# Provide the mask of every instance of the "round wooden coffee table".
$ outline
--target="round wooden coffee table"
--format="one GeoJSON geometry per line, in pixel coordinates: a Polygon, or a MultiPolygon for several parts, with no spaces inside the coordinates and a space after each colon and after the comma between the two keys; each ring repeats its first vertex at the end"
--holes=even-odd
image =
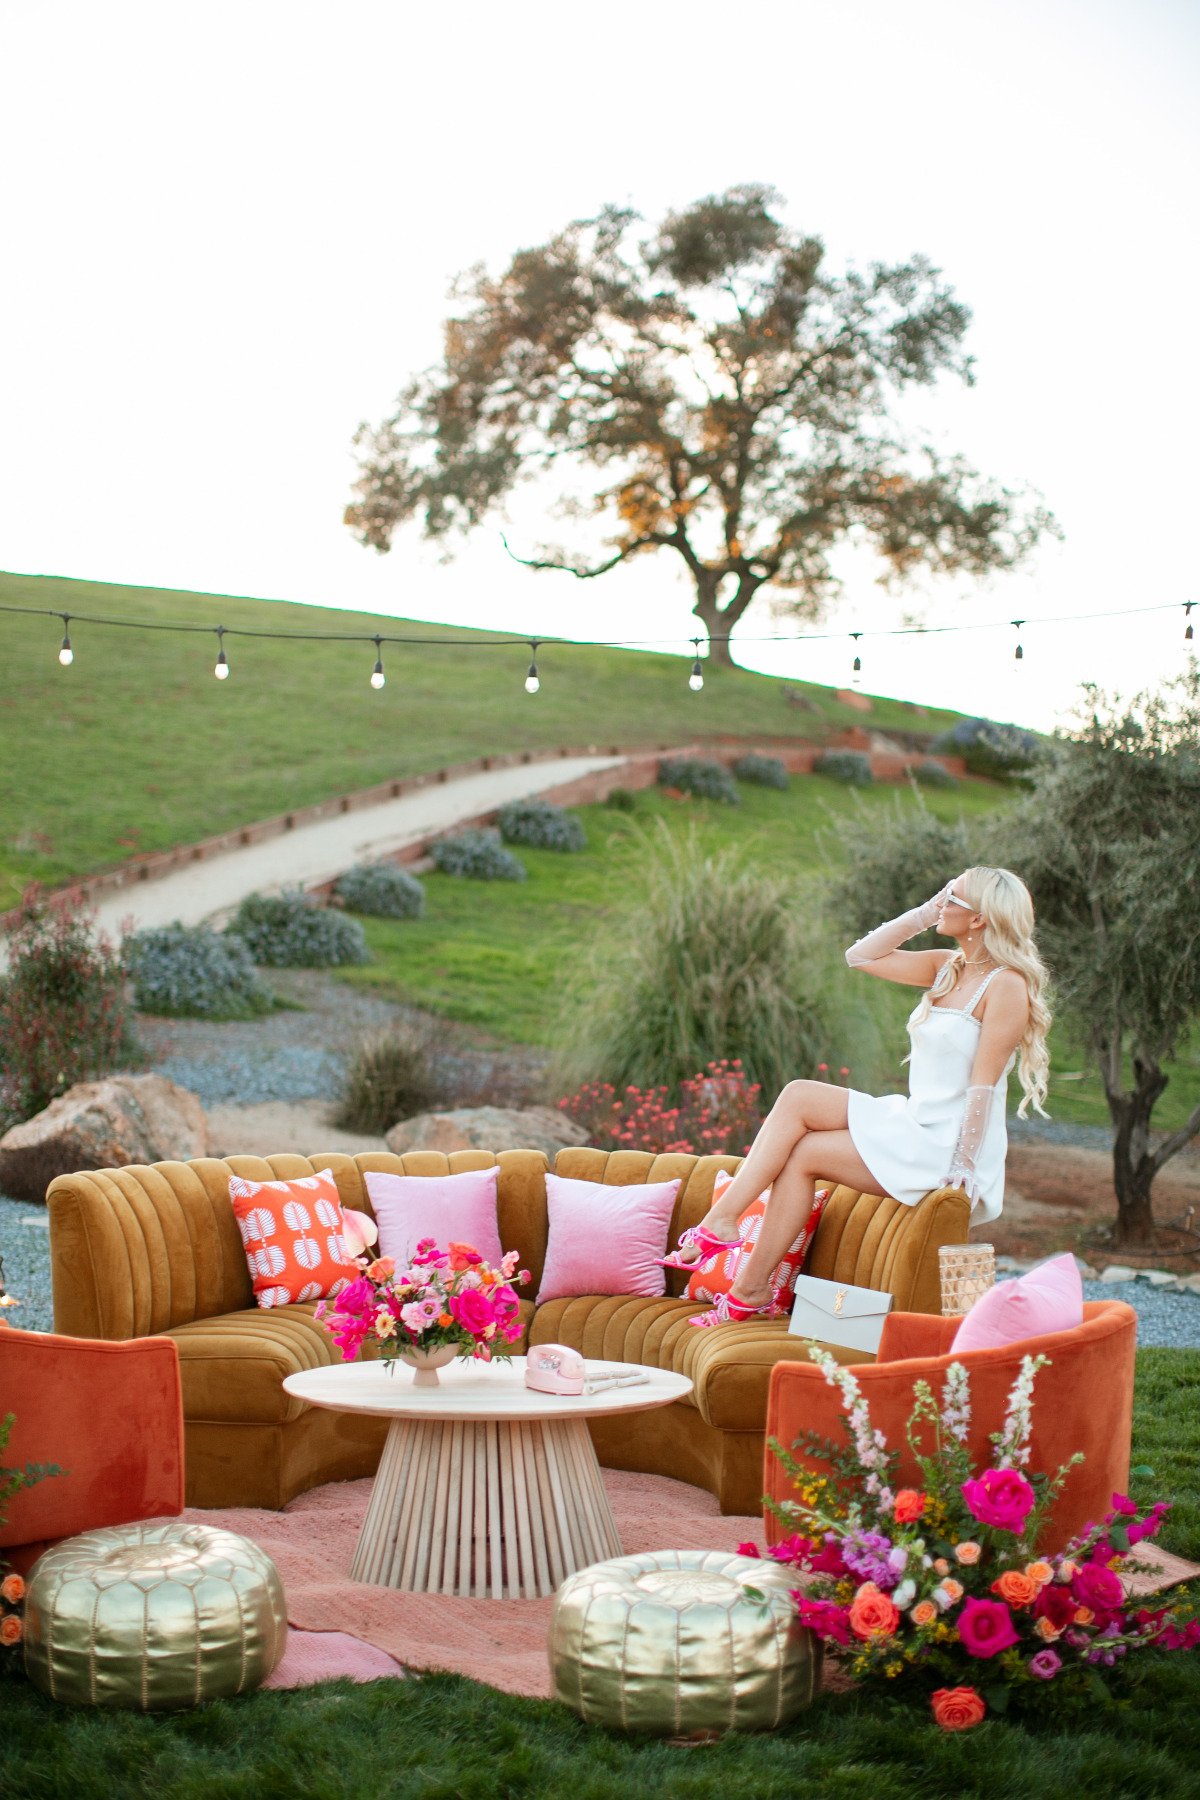
{"type": "Polygon", "coordinates": [[[505,1364],[459,1360],[442,1369],[438,1386],[417,1388],[403,1364],[393,1371],[381,1362],[335,1365],[285,1377],[286,1392],[317,1407],[393,1419],[350,1570],[354,1580],[409,1590],[498,1598],[549,1596],[574,1571],[623,1552],[586,1422],[588,1418],[663,1406],[690,1393],[692,1381],[672,1373],[633,1365],[602,1364],[646,1374],[646,1383],[575,1397],[552,1396],[525,1387],[523,1356],[505,1364]]]}

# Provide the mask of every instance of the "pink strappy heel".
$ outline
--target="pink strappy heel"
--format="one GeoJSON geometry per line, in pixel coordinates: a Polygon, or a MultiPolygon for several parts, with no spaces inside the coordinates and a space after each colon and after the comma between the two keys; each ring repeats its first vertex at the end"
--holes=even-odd
{"type": "Polygon", "coordinates": [[[717,1297],[710,1312],[689,1317],[689,1324],[698,1328],[709,1328],[721,1324],[743,1322],[755,1317],[772,1318],[781,1316],[783,1311],[774,1298],[758,1307],[736,1299],[729,1292],[721,1292],[717,1297]]]}
{"type": "Polygon", "coordinates": [[[696,1270],[702,1262],[739,1246],[742,1240],[738,1238],[731,1241],[719,1239],[702,1225],[697,1225],[682,1232],[676,1251],[663,1258],[654,1259],[658,1266],[669,1269],[691,1272],[696,1270]],[[682,1260],[679,1253],[685,1248],[694,1246],[700,1251],[696,1259],[682,1260]]]}

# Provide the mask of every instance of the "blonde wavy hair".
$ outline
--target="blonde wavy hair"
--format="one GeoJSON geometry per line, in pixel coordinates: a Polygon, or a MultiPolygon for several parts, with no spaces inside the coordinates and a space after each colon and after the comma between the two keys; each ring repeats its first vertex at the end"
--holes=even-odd
{"type": "MultiPolygon", "coordinates": [[[[1028,889],[1018,876],[1006,869],[979,865],[964,871],[958,889],[984,919],[983,946],[996,965],[1017,971],[1025,980],[1029,997],[1029,1019],[1018,1049],[1018,1077],[1023,1093],[1017,1116],[1025,1117],[1031,1104],[1042,1117],[1048,1089],[1049,1057],[1046,1040],[1052,1016],[1046,999],[1049,977],[1034,940],[1034,908],[1028,889]]],[[[965,964],[965,953],[957,949],[943,966],[914,1015],[914,1023],[925,1017],[934,1001],[950,991],[965,964]]]]}

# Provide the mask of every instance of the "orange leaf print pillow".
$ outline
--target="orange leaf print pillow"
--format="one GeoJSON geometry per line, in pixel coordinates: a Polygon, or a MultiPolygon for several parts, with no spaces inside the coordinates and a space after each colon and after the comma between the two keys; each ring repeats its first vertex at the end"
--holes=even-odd
{"type": "Polygon", "coordinates": [[[230,1199],[243,1242],[257,1305],[266,1308],[331,1297],[356,1276],[357,1266],[346,1241],[344,1212],[331,1170],[292,1180],[253,1182],[233,1175],[229,1182],[230,1199]]]}

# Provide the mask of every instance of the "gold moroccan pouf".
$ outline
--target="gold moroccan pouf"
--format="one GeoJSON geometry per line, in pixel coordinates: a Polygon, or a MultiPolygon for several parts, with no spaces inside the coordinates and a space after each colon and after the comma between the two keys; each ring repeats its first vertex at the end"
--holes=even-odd
{"type": "Polygon", "coordinates": [[[772,1729],[790,1721],[813,1701],[820,1679],[820,1648],[812,1633],[798,1625],[788,1591],[795,1579],[773,1562],[721,1552],[665,1551],[606,1560],[579,1571],[558,1588],[551,1622],[550,1657],[556,1696],[591,1724],[672,1737],[772,1729]]]}
{"type": "Polygon", "coordinates": [[[25,1606],[25,1669],[33,1684],[58,1702],[155,1710],[186,1707],[255,1688],[277,1665],[285,1649],[287,1630],[283,1588],[272,1560],[248,1539],[229,1531],[172,1520],[97,1530],[67,1540],[41,1555],[30,1573],[25,1606]]]}

